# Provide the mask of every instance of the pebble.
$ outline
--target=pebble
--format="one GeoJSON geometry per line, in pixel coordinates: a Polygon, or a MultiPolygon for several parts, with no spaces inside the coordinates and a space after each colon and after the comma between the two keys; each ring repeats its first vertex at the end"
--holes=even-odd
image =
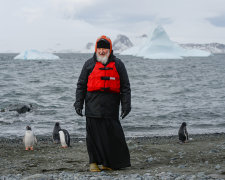
{"type": "Polygon", "coordinates": [[[194,175],[190,175],[186,178],[189,180],[196,180],[196,176],[194,175]]]}
{"type": "Polygon", "coordinates": [[[213,149],[212,150],[211,149],[209,153],[218,153],[220,151],[213,149]]]}
{"type": "Polygon", "coordinates": [[[56,179],[77,180],[159,180],[157,179],[164,180],[186,180],[207,179],[219,179],[215,176],[211,175],[206,176],[204,172],[199,172],[196,174],[191,175],[189,174],[180,174],[168,172],[163,172],[157,173],[154,175],[150,173],[146,173],[143,175],[137,174],[130,174],[122,175],[118,173],[89,173],[84,174],[76,173],[72,173],[64,172],[64,171],[58,174],[36,174],[28,176],[24,176],[24,177],[20,174],[12,175],[14,174],[9,174],[5,176],[0,176],[0,180],[43,180],[56,179]]]}
{"type": "Polygon", "coordinates": [[[206,180],[206,176],[204,172],[200,172],[197,174],[197,178],[202,179],[204,179],[205,178],[206,180]]]}
{"type": "Polygon", "coordinates": [[[41,174],[34,174],[36,175],[27,176],[29,177],[25,177],[21,180],[45,180],[46,179],[47,180],[48,179],[47,175],[41,174]]]}
{"type": "Polygon", "coordinates": [[[158,159],[155,157],[150,156],[150,157],[147,158],[146,162],[150,163],[158,159]]]}
{"type": "Polygon", "coordinates": [[[221,167],[218,163],[215,167],[216,170],[219,170],[221,167]]]}
{"type": "Polygon", "coordinates": [[[183,169],[187,166],[184,165],[179,165],[178,168],[183,169]]]}
{"type": "Polygon", "coordinates": [[[176,178],[174,179],[177,180],[182,180],[186,179],[186,175],[182,175],[176,178]]]}

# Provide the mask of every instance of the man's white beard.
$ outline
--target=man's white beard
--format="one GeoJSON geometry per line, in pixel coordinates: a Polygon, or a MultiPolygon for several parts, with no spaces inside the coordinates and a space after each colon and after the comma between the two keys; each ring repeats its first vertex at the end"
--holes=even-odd
{"type": "Polygon", "coordinates": [[[101,64],[106,64],[108,60],[109,54],[109,52],[104,56],[103,57],[97,54],[96,53],[97,61],[103,63],[101,64]]]}

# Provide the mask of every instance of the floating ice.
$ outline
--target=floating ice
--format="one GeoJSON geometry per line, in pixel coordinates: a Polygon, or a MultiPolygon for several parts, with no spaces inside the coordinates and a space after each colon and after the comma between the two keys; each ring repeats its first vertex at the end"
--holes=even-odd
{"type": "Polygon", "coordinates": [[[135,46],[121,53],[123,55],[129,55],[138,56],[151,59],[182,59],[182,57],[189,56],[193,56],[197,57],[202,56],[209,56],[210,54],[209,52],[201,50],[195,49],[190,50],[186,49],[183,48],[176,43],[172,41],[171,41],[169,37],[165,31],[162,26],[158,26],[154,31],[151,38],[147,39],[147,41],[139,46],[135,46]]]}
{"type": "Polygon", "coordinates": [[[13,58],[16,59],[32,60],[42,60],[40,59],[44,60],[42,59],[47,60],[60,59],[59,57],[53,54],[45,52],[41,52],[36,50],[25,50],[15,57],[13,58]]]}

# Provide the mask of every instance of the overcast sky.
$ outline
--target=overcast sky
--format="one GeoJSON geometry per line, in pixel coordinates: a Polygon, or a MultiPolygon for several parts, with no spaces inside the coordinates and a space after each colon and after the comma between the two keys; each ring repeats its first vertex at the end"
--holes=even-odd
{"type": "Polygon", "coordinates": [[[88,42],[95,42],[100,35],[105,34],[114,40],[118,34],[123,34],[132,37],[138,36],[144,34],[150,34],[157,24],[161,24],[168,34],[171,40],[181,43],[207,43],[214,42],[225,43],[225,0],[0,0],[0,52],[10,51],[14,51],[18,52],[27,49],[49,50],[68,49],[72,49],[76,50],[83,49],[88,42]]]}

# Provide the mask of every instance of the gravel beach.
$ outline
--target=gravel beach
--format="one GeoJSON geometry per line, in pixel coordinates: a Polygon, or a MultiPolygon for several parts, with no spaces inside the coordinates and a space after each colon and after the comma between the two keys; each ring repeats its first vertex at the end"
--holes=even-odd
{"type": "Polygon", "coordinates": [[[127,138],[127,142],[130,152],[132,166],[125,169],[113,171],[104,171],[97,173],[93,173],[89,172],[88,157],[85,139],[72,138],[72,147],[63,150],[59,144],[53,144],[53,143],[50,137],[37,137],[39,143],[34,147],[34,151],[26,151],[22,142],[22,138],[10,139],[4,138],[0,138],[0,179],[34,179],[38,180],[43,179],[141,179],[213,179],[225,179],[225,133],[217,133],[213,134],[190,135],[191,140],[187,143],[179,143],[177,136],[153,137],[149,137],[127,138]]]}

